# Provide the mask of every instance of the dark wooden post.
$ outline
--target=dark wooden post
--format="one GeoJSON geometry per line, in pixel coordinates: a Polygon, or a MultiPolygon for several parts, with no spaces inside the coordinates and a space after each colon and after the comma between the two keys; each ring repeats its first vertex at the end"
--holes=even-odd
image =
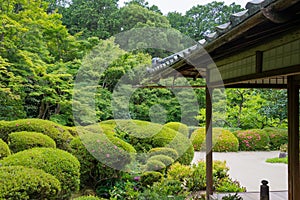
{"type": "Polygon", "coordinates": [[[290,76],[288,79],[288,176],[289,200],[299,200],[300,198],[299,163],[299,88],[298,84],[299,77],[294,76],[290,76]]]}
{"type": "Polygon", "coordinates": [[[210,87],[209,82],[209,74],[207,71],[206,86],[206,191],[207,199],[209,199],[209,196],[213,194],[213,164],[212,145],[212,95],[213,89],[210,87]]]}

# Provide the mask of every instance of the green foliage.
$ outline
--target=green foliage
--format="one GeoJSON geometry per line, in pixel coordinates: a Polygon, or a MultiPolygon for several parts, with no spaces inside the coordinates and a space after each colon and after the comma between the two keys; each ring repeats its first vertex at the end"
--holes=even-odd
{"type": "Polygon", "coordinates": [[[163,176],[164,175],[159,172],[153,171],[147,171],[149,172],[144,172],[141,176],[141,183],[144,187],[151,186],[152,186],[154,182],[160,182],[162,180],[163,176]]]}
{"type": "Polygon", "coordinates": [[[288,141],[288,134],[286,129],[270,128],[264,128],[263,131],[264,131],[269,135],[270,141],[270,150],[279,150],[281,145],[283,145],[287,143],[288,141]]]}
{"type": "Polygon", "coordinates": [[[61,185],[61,191],[57,197],[59,199],[68,199],[72,193],[77,191],[79,188],[80,168],[80,164],[76,158],[69,153],[59,149],[45,148],[32,148],[34,149],[25,150],[9,156],[0,161],[3,166],[19,166],[17,165],[34,168],[41,169],[50,174],[54,176],[60,181],[61,185]]]}
{"type": "Polygon", "coordinates": [[[288,144],[286,143],[287,144],[282,144],[280,147],[280,152],[288,152],[288,144]]]}
{"type": "MultiPolygon", "coordinates": [[[[218,128],[213,128],[213,151],[220,152],[234,152],[238,151],[239,143],[238,139],[229,131],[224,129],[218,128]]],[[[195,150],[200,151],[205,149],[205,143],[206,133],[204,128],[199,128],[199,129],[193,132],[191,136],[191,140],[195,149],[195,150]]]]}
{"type": "Polygon", "coordinates": [[[145,171],[161,171],[167,166],[164,163],[158,160],[148,160],[145,167],[145,171]]]}
{"type": "Polygon", "coordinates": [[[264,150],[268,150],[269,148],[270,139],[268,135],[265,131],[256,129],[252,129],[254,130],[245,130],[237,131],[235,134],[239,141],[239,150],[244,151],[251,151],[264,150]]]}
{"type": "Polygon", "coordinates": [[[220,180],[220,181],[216,187],[216,191],[219,192],[245,192],[246,189],[245,188],[240,186],[240,183],[236,181],[232,181],[230,178],[226,177],[226,178],[220,180]]]}
{"type": "Polygon", "coordinates": [[[41,133],[33,132],[21,131],[23,132],[16,132],[10,133],[8,138],[9,144],[9,146],[12,152],[16,153],[17,152],[36,147],[43,147],[54,148],[57,146],[56,145],[55,141],[48,136],[41,133]]]}
{"type": "Polygon", "coordinates": [[[94,196],[82,196],[80,197],[75,198],[72,200],[105,200],[103,198],[99,198],[94,196]]]}
{"type": "Polygon", "coordinates": [[[0,160],[5,157],[9,156],[11,153],[8,145],[1,139],[0,140],[0,160]]]}
{"type": "Polygon", "coordinates": [[[87,187],[96,188],[98,183],[102,180],[108,179],[115,179],[115,176],[118,176],[120,172],[109,167],[114,167],[118,169],[124,168],[126,164],[128,164],[132,161],[135,150],[131,145],[119,139],[112,136],[108,137],[101,132],[91,132],[84,130],[78,130],[82,137],[77,137],[71,141],[70,145],[71,147],[71,153],[76,156],[80,163],[81,167],[80,171],[81,187],[83,188],[87,187]]]}
{"type": "Polygon", "coordinates": [[[222,200],[243,200],[242,196],[241,198],[237,193],[233,195],[231,194],[230,194],[226,196],[222,197],[222,200]]]}
{"type": "Polygon", "coordinates": [[[231,14],[236,12],[241,11],[241,6],[234,3],[226,6],[224,2],[218,2],[214,1],[205,5],[200,5],[194,6],[189,10],[188,10],[184,16],[177,12],[173,12],[168,14],[168,18],[173,28],[175,28],[185,34],[194,39],[198,41],[199,40],[204,38],[204,35],[213,32],[215,26],[228,22],[231,14]],[[201,13],[201,15],[198,14],[201,13]]]}
{"type": "MultiPolygon", "coordinates": [[[[189,166],[182,165],[178,163],[173,164],[167,171],[167,180],[177,180],[183,182],[183,187],[190,191],[194,191],[205,190],[206,186],[206,169],[205,162],[201,161],[196,164],[189,166]]],[[[245,191],[245,188],[240,187],[239,183],[230,179],[228,174],[229,168],[227,167],[225,162],[218,161],[214,161],[213,165],[213,169],[214,185],[215,187],[221,190],[225,188],[224,187],[228,186],[228,192],[234,192],[238,190],[241,191],[245,191]]]]}
{"type": "Polygon", "coordinates": [[[178,158],[178,154],[177,151],[171,148],[163,147],[156,147],[158,148],[153,148],[149,150],[149,153],[148,151],[150,158],[151,156],[160,155],[164,155],[169,157],[173,159],[174,160],[176,160],[178,158]]]}
{"type": "Polygon", "coordinates": [[[20,166],[2,166],[0,169],[0,199],[12,200],[19,199],[29,200],[32,199],[56,199],[57,196],[61,189],[61,185],[57,178],[47,173],[42,170],[20,166]]]}
{"type": "Polygon", "coordinates": [[[9,140],[8,139],[8,135],[13,132],[27,131],[30,132],[38,132],[48,136],[53,139],[56,143],[57,147],[63,149],[68,149],[69,143],[72,138],[73,138],[71,134],[62,126],[53,122],[45,120],[37,119],[19,119],[21,120],[17,120],[0,124],[0,137],[5,141],[9,140]]]}
{"type": "Polygon", "coordinates": [[[286,158],[270,158],[266,160],[266,162],[271,163],[281,163],[288,164],[288,157],[284,157],[286,158]]]}
{"type": "Polygon", "coordinates": [[[190,142],[186,137],[179,133],[173,130],[158,124],[143,121],[135,120],[110,120],[99,123],[102,124],[110,124],[115,126],[116,131],[115,136],[120,138],[126,141],[132,145],[137,151],[142,153],[147,152],[152,148],[161,147],[174,148],[177,152],[179,156],[178,161],[185,164],[189,164],[192,160],[194,155],[194,151],[192,146],[190,142]]]}
{"type": "Polygon", "coordinates": [[[174,130],[183,134],[184,136],[189,137],[189,129],[187,125],[177,122],[170,122],[164,125],[165,126],[174,130]]]}
{"type": "Polygon", "coordinates": [[[161,162],[166,166],[167,166],[171,165],[174,161],[171,157],[164,155],[155,155],[151,157],[147,160],[149,161],[153,160],[157,160],[161,162]]]}

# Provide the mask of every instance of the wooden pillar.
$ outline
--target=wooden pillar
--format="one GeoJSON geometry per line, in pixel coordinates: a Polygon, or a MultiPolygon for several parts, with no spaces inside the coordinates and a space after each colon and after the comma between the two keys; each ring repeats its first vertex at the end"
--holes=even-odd
{"type": "MultiPolygon", "coordinates": [[[[207,78],[206,81],[207,86],[206,87],[206,191],[207,199],[209,199],[209,196],[213,194],[213,164],[212,145],[212,92],[213,92],[212,88],[209,87],[209,79],[207,78]]],[[[208,77],[209,77],[209,73],[207,73],[207,77],[208,77]]]]}
{"type": "Polygon", "coordinates": [[[299,88],[298,84],[299,77],[294,76],[290,76],[288,79],[288,185],[289,193],[288,191],[289,200],[300,200],[300,196],[299,165],[299,88]]]}

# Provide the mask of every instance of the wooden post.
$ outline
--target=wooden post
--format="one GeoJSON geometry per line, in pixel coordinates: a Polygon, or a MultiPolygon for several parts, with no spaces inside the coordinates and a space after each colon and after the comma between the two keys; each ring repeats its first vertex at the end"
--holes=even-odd
{"type": "Polygon", "coordinates": [[[288,191],[289,200],[299,200],[300,198],[299,163],[299,88],[297,78],[296,76],[289,76],[288,79],[288,185],[289,193],[288,191]]]}
{"type": "Polygon", "coordinates": [[[212,145],[212,92],[213,92],[212,88],[209,87],[209,73],[207,73],[207,77],[206,82],[207,86],[206,87],[206,190],[207,200],[213,193],[213,164],[212,145]]]}

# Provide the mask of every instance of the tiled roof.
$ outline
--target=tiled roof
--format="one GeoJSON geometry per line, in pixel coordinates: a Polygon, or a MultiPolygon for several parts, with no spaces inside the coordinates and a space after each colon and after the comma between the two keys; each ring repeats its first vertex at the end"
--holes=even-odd
{"type": "Polygon", "coordinates": [[[215,27],[215,32],[206,35],[202,40],[198,41],[198,45],[193,46],[184,50],[162,59],[156,58],[155,57],[152,61],[152,66],[151,68],[147,68],[147,72],[151,74],[156,74],[174,65],[180,61],[183,60],[190,54],[199,48],[199,46],[203,46],[205,49],[205,46],[211,43],[224,34],[228,32],[242,23],[247,19],[254,15],[270,4],[278,0],[252,0],[247,3],[246,6],[245,10],[241,11],[242,12],[235,13],[230,16],[230,21],[224,24],[215,27]]]}

